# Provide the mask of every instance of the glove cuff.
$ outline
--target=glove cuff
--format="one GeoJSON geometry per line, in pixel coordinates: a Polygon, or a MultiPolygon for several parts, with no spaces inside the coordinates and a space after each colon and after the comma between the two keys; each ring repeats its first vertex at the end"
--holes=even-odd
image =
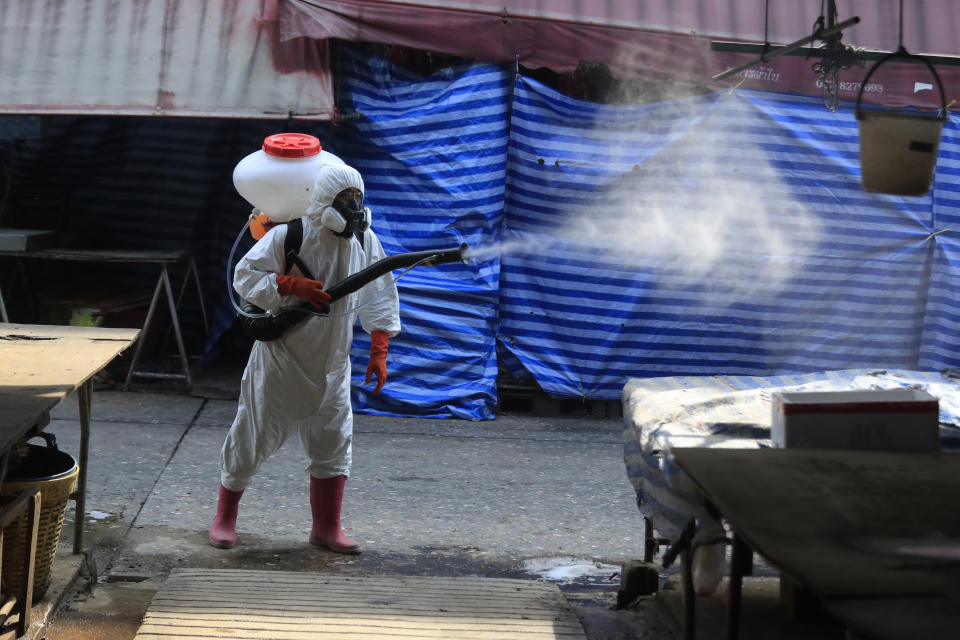
{"type": "Polygon", "coordinates": [[[386,357],[388,350],[389,337],[387,332],[382,330],[376,330],[371,333],[371,346],[370,351],[372,356],[379,356],[386,357]]]}

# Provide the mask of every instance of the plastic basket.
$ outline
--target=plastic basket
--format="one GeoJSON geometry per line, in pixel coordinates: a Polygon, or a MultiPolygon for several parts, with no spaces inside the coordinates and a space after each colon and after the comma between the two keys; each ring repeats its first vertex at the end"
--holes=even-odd
{"type": "MultiPolygon", "coordinates": [[[[8,474],[0,489],[5,494],[14,494],[33,486],[39,486],[41,491],[41,503],[34,572],[33,603],[38,602],[49,588],[52,577],[52,567],[58,544],[68,500],[76,486],[79,469],[77,462],[72,456],[57,449],[55,442],[50,439],[47,446],[27,445],[27,453],[8,474]]],[[[24,513],[3,530],[2,570],[0,577],[5,585],[19,584],[25,570],[23,552],[28,542],[28,515],[24,513]]]]}

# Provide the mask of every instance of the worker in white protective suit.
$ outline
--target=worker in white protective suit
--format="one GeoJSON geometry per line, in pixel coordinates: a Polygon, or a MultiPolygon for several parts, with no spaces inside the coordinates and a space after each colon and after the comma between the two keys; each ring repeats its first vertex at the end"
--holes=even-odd
{"type": "MultiPolygon", "coordinates": [[[[339,520],[345,483],[351,469],[353,420],[350,396],[350,351],[354,323],[358,315],[363,329],[371,334],[371,354],[365,383],[376,377],[375,393],[379,393],[386,379],[387,340],[400,332],[398,293],[389,272],[353,293],[330,304],[329,316],[311,316],[273,341],[255,342],[243,375],[237,414],[221,450],[221,485],[216,515],[209,533],[210,544],[225,549],[235,544],[235,526],[240,497],[261,464],[280,447],[292,432],[297,430],[309,458],[310,500],[313,522],[309,543],[341,553],[359,553],[359,545],[344,534],[339,520]]],[[[322,283],[335,283],[385,257],[381,244],[369,226],[370,210],[362,206],[364,187],[359,172],[344,164],[329,164],[318,169],[308,210],[303,220],[303,238],[299,255],[316,280],[299,275],[284,275],[286,225],[281,224],[269,229],[236,266],[233,286],[244,299],[271,312],[306,300],[319,309],[331,301],[322,283]]]]}

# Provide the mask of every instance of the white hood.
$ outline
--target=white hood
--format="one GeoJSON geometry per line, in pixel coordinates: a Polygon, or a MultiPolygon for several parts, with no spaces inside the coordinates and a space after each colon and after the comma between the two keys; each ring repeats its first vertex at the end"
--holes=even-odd
{"type": "Polygon", "coordinates": [[[361,193],[365,192],[363,181],[359,171],[345,164],[328,164],[321,167],[317,172],[307,212],[308,215],[320,212],[323,208],[331,205],[338,194],[345,189],[352,187],[359,189],[361,193]]]}

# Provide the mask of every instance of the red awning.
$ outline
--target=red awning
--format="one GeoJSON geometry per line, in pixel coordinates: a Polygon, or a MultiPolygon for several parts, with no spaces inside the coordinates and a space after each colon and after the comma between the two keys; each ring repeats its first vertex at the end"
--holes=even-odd
{"type": "MultiPolygon", "coordinates": [[[[691,83],[709,85],[715,74],[758,57],[754,54],[722,53],[711,51],[711,41],[726,40],[784,45],[812,33],[821,9],[821,0],[800,0],[768,3],[763,0],[667,0],[644,2],[633,0],[499,0],[279,0],[279,40],[336,38],[348,41],[390,44],[490,62],[517,62],[531,69],[547,67],[559,73],[572,71],[582,61],[607,63],[616,75],[627,76],[653,72],[691,83]],[[769,3],[769,17],[763,14],[769,3]]],[[[904,44],[911,53],[960,56],[960,4],[952,0],[904,0],[904,44]]],[[[892,51],[900,44],[898,0],[846,0],[838,3],[838,22],[857,15],[861,21],[843,32],[843,43],[867,50],[892,51]]],[[[717,88],[737,85],[818,95],[817,76],[809,70],[814,61],[785,55],[753,70],[711,85],[717,88]]],[[[891,95],[893,89],[907,91],[931,81],[929,71],[918,65],[908,65],[905,72],[895,72],[882,92],[891,95]]],[[[844,72],[841,98],[854,98],[869,64],[844,72]]],[[[946,85],[959,86],[958,67],[940,67],[946,85]]],[[[939,102],[939,95],[921,101],[929,105],[939,102]]]]}

